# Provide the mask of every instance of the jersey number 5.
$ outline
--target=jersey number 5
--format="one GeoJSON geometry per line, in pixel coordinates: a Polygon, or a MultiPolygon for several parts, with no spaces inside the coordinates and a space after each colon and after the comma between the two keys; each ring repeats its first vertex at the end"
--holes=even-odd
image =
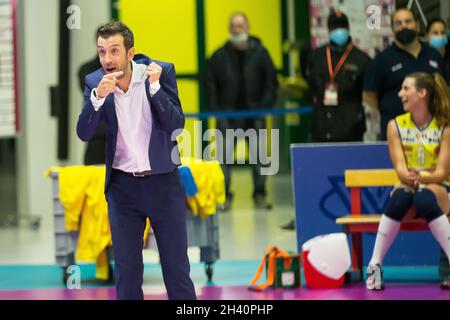
{"type": "Polygon", "coordinates": [[[420,147],[418,147],[417,151],[418,165],[423,165],[425,162],[425,154],[424,149],[421,145],[420,147]]]}

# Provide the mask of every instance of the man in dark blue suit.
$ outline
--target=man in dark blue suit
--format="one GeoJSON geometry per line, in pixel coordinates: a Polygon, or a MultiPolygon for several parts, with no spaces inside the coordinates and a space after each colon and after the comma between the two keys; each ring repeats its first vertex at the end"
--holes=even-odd
{"type": "Polygon", "coordinates": [[[184,126],[184,116],[178,94],[174,65],[169,63],[153,60],[143,55],[135,55],[133,32],[128,27],[118,21],[113,21],[97,28],[97,48],[102,68],[86,76],[84,95],[84,105],[77,124],[77,134],[81,140],[87,141],[93,137],[101,120],[105,123],[108,130],[106,144],[106,172],[105,193],[107,201],[114,253],[117,299],[143,299],[142,285],[143,281],[143,236],[147,217],[149,217],[157,240],[164,280],[169,299],[178,299],[189,300],[196,299],[195,289],[189,275],[190,266],[187,254],[186,213],[185,195],[181,184],[177,167],[180,163],[179,155],[174,132],[180,132],[184,126]]]}

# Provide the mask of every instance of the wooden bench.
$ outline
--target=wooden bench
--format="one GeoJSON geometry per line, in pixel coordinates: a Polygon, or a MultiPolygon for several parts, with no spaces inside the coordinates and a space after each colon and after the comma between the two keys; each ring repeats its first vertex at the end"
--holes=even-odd
{"type": "MultiPolygon", "coordinates": [[[[336,223],[341,225],[345,233],[351,234],[352,252],[352,270],[359,273],[359,277],[362,282],[363,276],[363,251],[362,234],[368,232],[377,233],[378,227],[381,217],[381,213],[372,214],[362,213],[361,194],[361,188],[372,187],[392,186],[400,181],[393,169],[365,169],[363,170],[345,170],[345,183],[346,187],[350,188],[350,194],[351,214],[336,219],[336,223]]],[[[414,218],[414,219],[405,217],[401,224],[400,231],[424,231],[428,230],[428,225],[424,219],[414,218]]]]}

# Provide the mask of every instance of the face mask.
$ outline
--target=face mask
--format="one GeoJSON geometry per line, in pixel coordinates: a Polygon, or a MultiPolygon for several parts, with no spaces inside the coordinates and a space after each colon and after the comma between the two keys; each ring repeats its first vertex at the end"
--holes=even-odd
{"type": "Polygon", "coordinates": [[[443,36],[431,36],[429,40],[429,44],[436,49],[439,50],[445,46],[447,45],[448,41],[447,37],[443,36]]]}
{"type": "Polygon", "coordinates": [[[230,42],[235,45],[238,44],[245,42],[248,40],[248,34],[246,33],[241,33],[237,34],[231,34],[230,37],[230,42]]]}
{"type": "Polygon", "coordinates": [[[349,33],[348,29],[344,28],[340,28],[333,30],[330,34],[330,38],[331,42],[332,42],[339,46],[346,44],[348,41],[350,36],[349,33]]]}
{"type": "Polygon", "coordinates": [[[407,45],[411,43],[416,39],[417,35],[416,31],[414,30],[409,29],[405,28],[395,34],[395,37],[398,42],[399,42],[403,45],[407,45]]]}

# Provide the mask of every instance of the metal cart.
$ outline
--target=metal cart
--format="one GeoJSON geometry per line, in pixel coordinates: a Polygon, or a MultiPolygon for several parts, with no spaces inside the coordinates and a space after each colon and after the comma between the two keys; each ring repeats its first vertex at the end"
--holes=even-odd
{"type": "Polygon", "coordinates": [[[213,271],[213,265],[215,261],[219,259],[220,254],[219,245],[219,221],[217,213],[204,219],[193,215],[189,210],[186,217],[188,240],[188,245],[191,247],[200,247],[200,261],[205,263],[205,271],[208,281],[212,281],[213,271]]]}
{"type": "Polygon", "coordinates": [[[52,180],[52,197],[53,207],[54,223],[55,245],[55,258],[57,265],[63,268],[63,283],[66,284],[69,274],[66,269],[71,265],[75,265],[75,256],[78,240],[78,232],[67,231],[65,227],[65,212],[59,197],[59,172],[55,171],[50,172],[50,177],[52,180]]]}
{"type": "MultiPolygon", "coordinates": [[[[189,247],[200,247],[200,261],[205,263],[205,271],[208,281],[212,281],[214,262],[219,259],[220,254],[219,245],[219,224],[218,215],[216,214],[203,218],[194,215],[188,210],[186,214],[188,241],[189,247]]],[[[66,284],[67,280],[70,275],[67,271],[70,265],[76,265],[75,254],[78,242],[78,232],[67,231],[65,227],[65,212],[59,197],[59,171],[51,171],[50,176],[52,180],[52,193],[55,239],[55,258],[57,265],[63,268],[63,283],[66,284]]],[[[112,264],[113,256],[111,248],[108,248],[109,269],[108,282],[112,283],[114,281],[112,264]]]]}

